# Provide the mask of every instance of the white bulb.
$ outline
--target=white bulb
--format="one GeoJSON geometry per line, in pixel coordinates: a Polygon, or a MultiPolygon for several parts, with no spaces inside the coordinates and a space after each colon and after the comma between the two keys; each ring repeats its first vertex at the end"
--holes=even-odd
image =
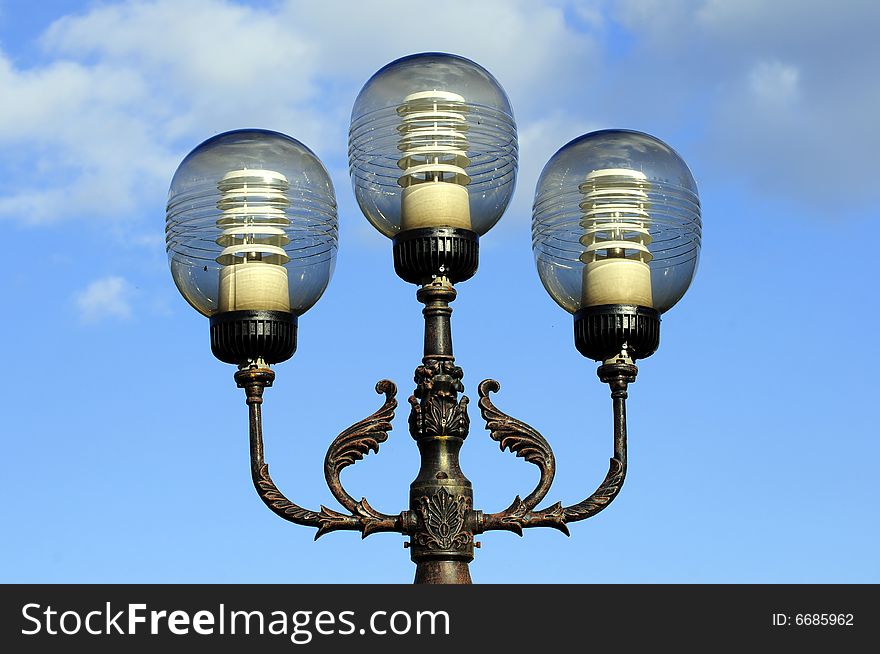
{"type": "Polygon", "coordinates": [[[653,240],[649,232],[650,217],[648,211],[650,185],[645,174],[634,170],[614,168],[592,171],[578,188],[585,198],[581,201],[583,235],[579,241],[585,248],[579,260],[584,262],[581,307],[610,304],[631,304],[653,308],[650,262],[653,257],[648,247],[653,240]]]}
{"type": "Polygon", "coordinates": [[[221,265],[219,285],[218,311],[255,310],[290,311],[288,273],[284,265],[290,260],[283,248],[290,242],[284,230],[290,223],[285,211],[291,204],[285,193],[289,186],[287,178],[279,172],[257,169],[242,169],[226,173],[217,185],[222,195],[216,206],[222,211],[222,217],[216,222],[222,231],[216,242],[224,248],[216,260],[221,265]]]}
{"type": "Polygon", "coordinates": [[[465,169],[469,165],[465,98],[455,93],[435,90],[414,93],[407,96],[396,111],[403,121],[397,130],[401,137],[398,147],[403,154],[397,165],[405,172],[397,181],[402,188],[401,230],[440,226],[471,229],[469,198],[466,186],[471,180],[465,169]]]}

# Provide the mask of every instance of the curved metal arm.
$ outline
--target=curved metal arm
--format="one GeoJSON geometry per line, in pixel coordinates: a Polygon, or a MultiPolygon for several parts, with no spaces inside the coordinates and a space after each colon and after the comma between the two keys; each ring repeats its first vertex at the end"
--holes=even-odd
{"type": "Polygon", "coordinates": [[[627,468],[627,452],[626,401],[628,384],[634,381],[637,373],[636,365],[616,363],[600,366],[598,373],[601,380],[610,385],[613,404],[614,424],[614,455],[610,461],[609,470],[603,482],[595,492],[580,503],[564,508],[565,522],[579,521],[591,517],[606,508],[617,496],[624,482],[627,468]]]}
{"type": "Polygon", "coordinates": [[[375,511],[363,497],[359,503],[345,490],[340,480],[340,473],[346,467],[359,461],[371,451],[378,453],[380,444],[387,440],[397,403],[395,396],[397,390],[395,384],[388,380],[381,380],[376,385],[376,393],[385,394],[386,399],[381,408],[368,417],[345,430],[335,439],[329,448],[324,461],[325,479],[334,497],[346,508],[361,520],[363,536],[380,531],[400,531],[400,516],[388,515],[375,511]]]}
{"type": "MultiPolygon", "coordinates": [[[[601,380],[611,386],[614,414],[614,455],[610,462],[608,473],[596,491],[579,503],[565,508],[559,502],[544,510],[533,511],[534,506],[517,497],[508,509],[499,513],[482,515],[478,521],[478,531],[507,530],[522,535],[522,528],[546,526],[556,528],[569,536],[567,523],[589,518],[607,507],[617,496],[623,484],[626,473],[626,419],[625,404],[628,384],[635,380],[637,368],[630,363],[614,363],[600,366],[598,373],[601,380]]],[[[480,386],[480,407],[490,408],[502,416],[506,424],[515,425],[517,438],[523,439],[524,433],[531,448],[550,450],[546,440],[532,428],[497,411],[486,396],[487,392],[498,390],[497,382],[486,380],[480,386]]],[[[542,487],[545,475],[542,468],[542,478],[538,488],[527,500],[531,500],[542,487]]],[[[488,416],[498,420],[491,411],[484,411],[483,415],[489,425],[488,416]]],[[[534,504],[541,500],[546,493],[544,489],[534,504]]],[[[525,445],[519,445],[522,451],[529,451],[525,445]]],[[[493,431],[492,438],[496,440],[493,427],[488,427],[493,431]]]]}
{"type": "Polygon", "coordinates": [[[277,487],[269,474],[269,468],[264,459],[261,412],[262,397],[264,389],[271,386],[275,377],[274,372],[267,368],[247,368],[236,372],[235,377],[238,386],[245,389],[249,408],[250,460],[252,479],[259,496],[269,509],[279,516],[294,523],[318,528],[315,539],[331,531],[344,530],[355,530],[362,531],[364,536],[381,529],[370,529],[366,525],[377,516],[365,500],[360,503],[363,507],[364,516],[342,514],[322,506],[319,513],[301,507],[288,499],[277,487]]]}
{"type": "Polygon", "coordinates": [[[538,467],[540,472],[539,484],[523,501],[518,498],[514,501],[531,510],[549,493],[555,474],[555,458],[549,444],[543,436],[532,427],[500,411],[492,403],[488,393],[500,391],[500,384],[496,380],[488,379],[479,384],[478,391],[480,399],[478,404],[492,440],[498,442],[502,451],[506,449],[538,467]]]}

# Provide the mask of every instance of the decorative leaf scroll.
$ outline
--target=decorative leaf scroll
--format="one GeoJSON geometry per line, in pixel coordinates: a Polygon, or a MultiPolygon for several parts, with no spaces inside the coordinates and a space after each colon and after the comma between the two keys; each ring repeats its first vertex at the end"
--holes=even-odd
{"type": "Polygon", "coordinates": [[[380,444],[387,440],[397,403],[395,384],[388,380],[382,380],[375,385],[377,393],[385,393],[386,399],[381,408],[371,415],[343,431],[331,444],[326,455],[324,465],[325,475],[329,488],[339,502],[354,513],[358,504],[344,489],[339,479],[340,472],[346,467],[354,464],[372,451],[378,453],[380,444]]]}
{"type": "Polygon", "coordinates": [[[519,537],[523,535],[523,528],[543,526],[554,528],[562,532],[566,535],[570,535],[566,522],[564,510],[560,502],[542,511],[533,511],[517,496],[511,506],[503,512],[496,514],[490,514],[484,517],[484,524],[483,531],[496,530],[505,530],[515,532],[519,537]]]}
{"type": "Polygon", "coordinates": [[[424,436],[466,435],[469,430],[469,417],[467,413],[468,398],[464,395],[459,402],[453,398],[437,397],[427,397],[420,402],[412,395],[409,399],[411,405],[410,424],[411,431],[416,438],[424,436]]]}
{"type": "MultiPolygon", "coordinates": [[[[325,477],[331,492],[338,501],[354,515],[359,522],[364,537],[377,531],[393,531],[398,517],[383,514],[373,510],[364,498],[358,503],[345,490],[340,480],[340,473],[344,468],[354,464],[372,451],[378,453],[380,444],[387,440],[397,403],[395,384],[388,380],[382,380],[376,384],[376,393],[385,394],[385,401],[382,407],[368,417],[345,430],[330,445],[324,463],[325,477]]],[[[322,507],[322,513],[333,516],[334,521],[343,515],[322,507]]]]}
{"type": "Polygon", "coordinates": [[[363,538],[373,533],[391,531],[400,531],[398,517],[383,514],[373,509],[365,499],[357,502],[353,511],[354,515],[347,515],[322,506],[320,512],[314,512],[298,506],[283,495],[274,483],[269,474],[268,465],[264,463],[260,468],[259,477],[255,485],[259,495],[266,505],[278,515],[294,523],[318,528],[315,540],[327,533],[339,530],[360,530],[363,538]]]}
{"type": "Polygon", "coordinates": [[[423,496],[419,498],[419,511],[425,530],[414,536],[418,544],[433,550],[460,550],[467,549],[473,536],[466,530],[466,517],[470,507],[470,499],[463,496],[456,497],[452,495],[444,488],[440,488],[432,497],[423,496]]]}
{"type": "Polygon", "coordinates": [[[256,489],[260,497],[269,508],[278,515],[294,523],[318,528],[315,539],[329,532],[343,529],[352,530],[361,530],[360,521],[355,517],[334,512],[322,507],[320,514],[298,506],[281,493],[271,478],[268,464],[262,463],[259,469],[259,476],[254,479],[256,489]]]}
{"type": "Polygon", "coordinates": [[[500,384],[496,380],[488,379],[480,383],[478,389],[480,410],[492,440],[498,442],[502,451],[506,449],[538,467],[541,475],[538,486],[525,500],[516,499],[528,509],[534,508],[546,495],[552,484],[555,473],[555,459],[550,445],[542,435],[528,424],[511,417],[497,409],[490,400],[489,393],[500,391],[500,384]]]}
{"type": "Polygon", "coordinates": [[[386,440],[397,403],[395,398],[396,388],[392,382],[384,380],[375,385],[377,392],[386,394],[385,403],[377,412],[343,432],[332,444],[325,460],[325,475],[331,490],[336,498],[351,511],[352,515],[340,513],[322,506],[320,512],[310,511],[295,504],[282,494],[270,477],[268,464],[264,462],[261,410],[262,386],[251,384],[254,388],[248,390],[248,402],[250,410],[251,467],[253,482],[259,496],[270,509],[282,518],[301,525],[317,527],[316,539],[329,532],[340,530],[360,530],[363,537],[379,531],[401,531],[400,517],[382,514],[374,510],[364,499],[356,503],[344,490],[339,482],[339,471],[361,459],[370,451],[378,451],[379,444],[386,440]]]}
{"type": "Polygon", "coordinates": [[[620,491],[625,479],[626,467],[618,458],[611,458],[608,472],[602,483],[594,493],[580,503],[564,509],[566,522],[571,522],[586,519],[598,513],[614,500],[620,491]]]}
{"type": "Polygon", "coordinates": [[[468,397],[463,397],[459,400],[456,394],[464,390],[461,382],[462,370],[449,360],[429,360],[415,370],[415,379],[417,386],[413,395],[408,400],[411,406],[409,421],[410,432],[414,439],[437,436],[455,436],[465,439],[469,430],[469,418],[467,413],[468,397]]]}
{"type": "Polygon", "coordinates": [[[391,516],[378,512],[371,507],[364,497],[357,505],[355,512],[360,519],[362,531],[362,538],[366,538],[370,534],[383,531],[402,531],[399,527],[399,520],[398,516],[391,516]]]}
{"type": "Polygon", "coordinates": [[[609,469],[603,481],[594,493],[579,503],[564,509],[560,502],[544,510],[535,511],[534,507],[543,499],[550,487],[555,469],[555,462],[549,444],[539,433],[529,426],[504,414],[492,405],[488,395],[499,390],[500,385],[494,380],[484,380],[479,387],[479,405],[492,439],[499,442],[502,450],[506,448],[539,467],[541,471],[541,479],[535,491],[523,501],[518,495],[511,506],[499,513],[483,515],[478,532],[493,530],[507,530],[522,535],[523,528],[540,527],[551,527],[570,535],[566,523],[586,519],[600,512],[614,500],[623,485],[626,473],[626,442],[625,423],[622,418],[623,404],[615,404],[615,458],[611,458],[609,469]]]}

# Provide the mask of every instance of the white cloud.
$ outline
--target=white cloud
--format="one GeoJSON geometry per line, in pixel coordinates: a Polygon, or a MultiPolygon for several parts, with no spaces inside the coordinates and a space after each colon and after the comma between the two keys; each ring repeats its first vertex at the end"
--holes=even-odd
{"type": "MultiPolygon", "coordinates": [[[[880,3],[852,2],[843,9],[816,1],[633,0],[536,3],[528,0],[450,0],[442,4],[442,21],[431,7],[395,0],[376,3],[340,3],[294,0],[251,7],[228,0],[133,0],[92,6],[83,13],[60,18],[42,36],[43,63],[22,68],[0,50],[0,153],[0,217],[33,224],[96,220],[121,235],[161,219],[169,180],[183,155],[203,139],[230,128],[263,127],[288,133],[312,147],[332,171],[344,171],[349,110],[359,88],[374,71],[394,58],[417,51],[446,50],[475,59],[491,71],[508,91],[520,126],[522,172],[515,201],[517,215],[526,213],[538,173],[552,152],[582,132],[601,127],[626,127],[651,131],[680,149],[679,134],[692,138],[684,157],[702,156],[703,173],[760,178],[772,170],[780,191],[795,195],[821,165],[829,198],[849,185],[841,171],[871,165],[880,137],[873,125],[880,110],[880,88],[873,81],[880,43],[871,32],[880,17],[880,3]],[[829,130],[842,128],[860,135],[858,149],[849,138],[828,138],[829,130]]],[[[338,193],[347,193],[348,180],[334,175],[338,193]]]]}
{"type": "Polygon", "coordinates": [[[107,319],[128,320],[132,314],[130,299],[132,292],[132,287],[124,278],[117,276],[109,276],[92,281],[86,288],[75,294],[74,300],[82,322],[91,323],[107,319]]]}
{"type": "Polygon", "coordinates": [[[0,164],[0,216],[9,216],[28,223],[54,222],[72,216],[115,216],[134,211],[144,194],[156,191],[155,182],[158,175],[166,175],[171,160],[157,135],[158,127],[149,120],[142,107],[149,105],[149,95],[138,76],[130,71],[103,64],[88,66],[68,61],[54,62],[35,70],[16,70],[0,52],[0,86],[11,100],[0,103],[0,146],[5,154],[0,164]]]}
{"type": "Polygon", "coordinates": [[[748,86],[757,103],[765,108],[774,109],[788,107],[797,102],[799,94],[800,71],[796,67],[777,61],[764,61],[754,66],[748,74],[748,86]]]}
{"type": "Polygon", "coordinates": [[[565,144],[583,134],[601,128],[600,124],[590,121],[586,115],[573,116],[560,112],[556,112],[545,117],[529,121],[519,127],[520,166],[517,183],[517,190],[511,205],[495,232],[515,230],[519,232],[530,223],[533,200],[537,182],[543,168],[555,152],[565,144]]]}
{"type": "Polygon", "coordinates": [[[279,20],[273,11],[257,9],[221,0],[159,0],[152,2],[128,2],[98,7],[83,16],[65,17],[54,23],[41,40],[51,54],[82,60],[92,58],[137,76],[151,93],[148,116],[160,121],[165,139],[187,136],[213,125],[223,126],[249,118],[260,123],[275,123],[301,117],[295,108],[313,99],[317,91],[314,75],[317,71],[315,44],[307,31],[279,20]]]}
{"type": "Polygon", "coordinates": [[[870,169],[880,145],[880,132],[874,127],[880,110],[880,86],[876,82],[876,61],[880,60],[880,42],[874,34],[880,18],[880,4],[872,0],[855,0],[840,5],[814,0],[736,0],[627,0],[607,5],[609,11],[632,36],[638,46],[617,72],[635,92],[621,94],[622,111],[642,93],[642,108],[647,120],[665,114],[665,126],[692,138],[684,157],[700,166],[696,176],[740,184],[791,202],[806,213],[824,215],[844,201],[851,211],[874,207],[873,192],[867,185],[852,185],[851,169],[870,169]],[[823,193],[817,197],[803,193],[805,189],[815,188],[820,179],[823,193]]]}
{"type": "Polygon", "coordinates": [[[314,71],[305,38],[283,28],[271,13],[216,0],[164,1],[101,5],[83,15],[63,17],[50,27],[40,40],[48,62],[28,69],[18,68],[0,51],[0,87],[11,101],[0,102],[0,147],[5,154],[0,163],[0,215],[33,224],[72,219],[99,219],[121,231],[140,215],[162,215],[163,202],[173,171],[187,150],[214,133],[235,127],[262,126],[289,131],[293,125],[300,138],[314,144],[321,132],[319,111],[301,108],[315,91],[309,77],[314,71]]]}
{"type": "MultiPolygon", "coordinates": [[[[598,7],[591,3],[535,2],[528,0],[450,0],[434,9],[418,6],[406,0],[385,0],[380,3],[346,3],[345,17],[340,16],[338,5],[290,0],[285,4],[285,20],[293,24],[306,24],[317,33],[332,34],[332,38],[321,41],[321,59],[324,75],[341,83],[347,92],[335,95],[330,105],[336,108],[325,120],[337,122],[335,149],[345,151],[350,109],[358,91],[374,72],[394,59],[416,52],[446,51],[470,58],[489,70],[507,92],[513,107],[520,137],[520,169],[513,203],[495,233],[508,228],[519,229],[530,220],[531,203],[538,174],[550,155],[568,140],[583,133],[585,125],[594,124],[595,106],[581,101],[586,91],[600,80],[602,55],[596,35],[603,27],[598,7]],[[585,31],[565,22],[567,9],[574,11],[585,31]]],[[[337,182],[337,190],[345,193],[349,186],[347,178],[337,182]]]]}
{"type": "MultiPolygon", "coordinates": [[[[330,168],[344,168],[349,109],[359,88],[374,71],[398,56],[432,49],[456,52],[479,61],[497,76],[511,96],[520,124],[526,127],[552,107],[570,106],[597,69],[598,50],[591,38],[566,26],[562,3],[451,0],[443,5],[444,16],[467,16],[466,20],[435,21],[427,10],[399,0],[376,3],[327,3],[296,0],[266,7],[249,7],[227,0],[136,0],[98,5],[81,14],[62,17],[39,40],[47,61],[31,68],[19,68],[0,51],[0,88],[16,101],[0,103],[0,215],[36,225],[70,219],[96,219],[120,231],[140,216],[161,216],[168,183],[182,156],[200,141],[220,131],[242,127],[263,127],[289,133],[314,149],[330,168]]],[[[337,188],[346,189],[348,180],[335,180],[337,188]]]]}

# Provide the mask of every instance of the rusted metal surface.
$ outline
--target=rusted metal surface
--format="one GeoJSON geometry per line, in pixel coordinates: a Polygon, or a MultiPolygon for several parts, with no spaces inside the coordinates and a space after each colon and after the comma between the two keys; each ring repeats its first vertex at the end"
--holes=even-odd
{"type": "Polygon", "coordinates": [[[474,548],[472,510],[473,495],[471,483],[460,469],[459,452],[469,430],[468,399],[457,395],[463,391],[463,370],[454,363],[450,319],[452,310],[449,304],[456,298],[456,291],[447,281],[441,280],[422,287],[417,293],[417,299],[424,304],[425,332],[423,364],[415,370],[416,389],[410,399],[409,429],[421,452],[421,468],[410,488],[410,509],[404,521],[412,560],[417,564],[415,583],[471,583],[467,565],[473,558],[474,548]]]}
{"type": "Polygon", "coordinates": [[[472,580],[470,575],[469,566],[466,561],[434,559],[423,561],[418,564],[414,584],[471,584],[472,580]]]}
{"type": "Polygon", "coordinates": [[[274,382],[275,373],[266,367],[253,366],[241,370],[234,376],[240,388],[245,388],[250,415],[251,472],[256,490],[266,506],[289,522],[317,528],[316,539],[327,532],[342,530],[360,531],[363,537],[376,532],[398,532],[410,537],[406,545],[416,566],[415,583],[471,584],[469,564],[474,559],[474,535],[493,530],[506,530],[522,535],[524,528],[551,527],[569,534],[567,524],[591,517],[608,506],[620,492],[626,473],[626,401],[628,385],[636,379],[637,369],[631,362],[618,361],[600,366],[597,374],[611,389],[614,418],[614,449],[607,475],[595,492],[579,503],[565,507],[559,502],[541,510],[535,509],[550,491],[557,466],[550,444],[536,429],[496,408],[489,395],[501,389],[497,380],[484,380],[479,386],[479,409],[492,439],[505,449],[539,468],[538,486],[522,500],[518,495],[505,511],[486,514],[473,508],[473,486],[460,468],[459,452],[469,431],[468,398],[463,395],[463,370],[454,363],[450,305],[457,293],[449,282],[442,278],[417,290],[417,299],[424,304],[425,331],[424,356],[414,375],[416,387],[409,401],[408,427],[421,453],[421,467],[410,487],[410,509],[395,516],[378,512],[364,499],[357,501],[342,487],[340,472],[375,451],[387,440],[397,406],[395,384],[382,379],[375,390],[386,398],[379,410],[343,431],[330,445],[323,465],[328,488],[348,514],[322,507],[317,512],[297,506],[278,490],[264,461],[261,410],[263,391],[274,382]]]}
{"type": "Polygon", "coordinates": [[[586,519],[602,511],[616,498],[624,482],[626,471],[626,420],[625,405],[628,384],[635,381],[637,367],[630,363],[611,363],[600,366],[597,373],[601,381],[610,385],[613,402],[614,424],[614,447],[608,473],[595,492],[579,503],[564,508],[559,502],[546,509],[535,511],[534,506],[543,499],[552,481],[555,465],[550,447],[546,440],[533,428],[499,411],[489,400],[488,393],[498,391],[498,383],[488,379],[480,385],[480,408],[493,440],[499,441],[503,450],[506,442],[510,450],[538,466],[542,473],[538,488],[523,501],[517,496],[509,508],[499,513],[481,515],[477,523],[477,533],[493,530],[507,530],[522,535],[523,528],[552,527],[569,534],[567,523],[586,519]]]}
{"type": "MultiPolygon", "coordinates": [[[[272,511],[286,520],[302,525],[317,528],[316,539],[329,532],[340,530],[359,530],[365,537],[371,533],[382,531],[400,531],[400,518],[379,513],[372,509],[365,499],[347,506],[353,515],[348,515],[323,507],[317,512],[303,508],[288,499],[277,487],[269,474],[269,468],[264,459],[261,413],[261,406],[264,389],[271,386],[276,374],[268,368],[250,367],[237,372],[235,378],[238,386],[245,389],[250,417],[250,452],[252,479],[259,496],[272,511]]],[[[376,389],[386,393],[386,403],[377,413],[341,434],[331,446],[331,452],[337,446],[339,466],[333,475],[336,481],[335,495],[339,494],[351,499],[338,482],[338,473],[346,464],[345,445],[337,445],[341,442],[349,444],[348,456],[351,463],[361,457],[354,458],[357,453],[357,426],[366,424],[364,430],[372,435],[377,420],[371,420],[390,406],[389,421],[393,416],[393,409],[396,404],[393,395],[396,390],[391,382],[380,382],[376,389]]],[[[378,442],[374,447],[378,451],[378,442]]]]}
{"type": "Polygon", "coordinates": [[[500,384],[495,380],[490,379],[482,381],[478,388],[480,410],[492,440],[498,442],[502,451],[506,449],[538,467],[540,472],[539,483],[532,493],[521,501],[518,496],[514,504],[520,504],[528,510],[532,509],[546,496],[552,484],[556,469],[555,458],[549,444],[540,433],[530,426],[500,411],[493,405],[489,394],[500,390],[500,384]]]}
{"type": "Polygon", "coordinates": [[[364,498],[357,502],[345,490],[339,478],[340,472],[346,467],[359,461],[371,451],[378,453],[380,444],[387,440],[397,403],[396,396],[396,387],[390,380],[382,380],[375,385],[377,393],[384,394],[386,399],[382,407],[370,416],[345,430],[334,440],[327,452],[324,464],[325,478],[332,494],[343,506],[360,519],[363,538],[375,532],[401,531],[400,516],[388,515],[375,511],[364,498]]]}
{"type": "Polygon", "coordinates": [[[638,370],[636,366],[630,363],[613,363],[600,366],[597,373],[602,382],[609,384],[613,403],[614,437],[613,456],[610,461],[609,470],[599,488],[591,495],[579,503],[564,509],[566,522],[572,522],[589,518],[606,508],[618,495],[625,479],[627,467],[627,453],[626,402],[628,385],[635,381],[638,370]]]}

